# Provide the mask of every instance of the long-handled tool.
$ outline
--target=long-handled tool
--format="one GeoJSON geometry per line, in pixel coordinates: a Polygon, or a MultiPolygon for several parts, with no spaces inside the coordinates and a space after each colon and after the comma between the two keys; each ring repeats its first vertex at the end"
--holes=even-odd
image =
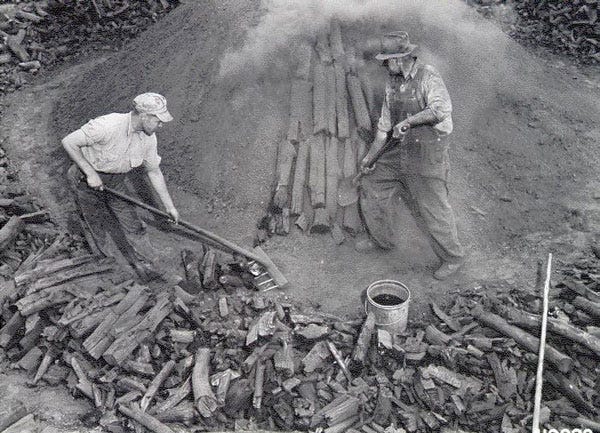
{"type": "MultiPolygon", "coordinates": [[[[255,276],[255,280],[259,289],[263,291],[271,290],[277,288],[283,288],[289,283],[286,278],[261,248],[257,247],[250,251],[216,234],[180,219],[177,224],[193,232],[206,243],[218,249],[226,252],[239,254],[249,260],[250,272],[255,276]]],[[[106,186],[102,190],[120,199],[135,205],[157,215],[170,219],[171,218],[169,214],[145,203],[106,186]]]]}
{"type": "MultiPolygon", "coordinates": [[[[361,178],[371,171],[375,164],[379,159],[391,146],[395,140],[392,138],[385,143],[376,153],[368,166],[362,167],[358,174],[353,177],[344,178],[338,185],[338,203],[342,208],[353,204],[357,202],[359,197],[358,194],[358,188],[361,178]]],[[[401,130],[403,133],[407,131],[409,127],[403,127],[401,130]]],[[[401,143],[404,141],[405,135],[403,135],[401,139],[401,143]]]]}

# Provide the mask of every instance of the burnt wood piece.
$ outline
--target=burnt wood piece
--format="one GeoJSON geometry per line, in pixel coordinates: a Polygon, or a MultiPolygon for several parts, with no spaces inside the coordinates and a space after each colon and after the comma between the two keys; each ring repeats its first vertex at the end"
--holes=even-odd
{"type": "MultiPolygon", "coordinates": [[[[600,356],[600,339],[576,327],[558,319],[548,318],[547,324],[549,332],[566,338],[587,347],[595,353],[600,356]]],[[[499,311],[503,316],[507,318],[510,323],[523,327],[536,330],[540,328],[541,320],[540,316],[508,306],[498,306],[499,311]]]]}
{"type": "Polygon", "coordinates": [[[42,379],[44,375],[48,370],[48,369],[56,357],[57,355],[56,351],[54,346],[50,346],[46,351],[43,358],[41,363],[31,383],[34,385],[38,383],[40,379],[42,379]]]}
{"type": "Polygon", "coordinates": [[[83,342],[83,346],[94,359],[99,359],[110,346],[118,334],[115,330],[130,320],[136,317],[137,313],[144,307],[149,297],[144,286],[135,285],[127,294],[114,308],[106,309],[104,319],[87,339],[83,342]]]}
{"type": "Polygon", "coordinates": [[[462,328],[460,324],[454,319],[447,315],[435,302],[431,302],[431,306],[433,310],[437,317],[441,320],[451,329],[455,332],[459,332],[462,328]]]}
{"type": "Polygon", "coordinates": [[[274,363],[274,367],[276,371],[281,373],[285,378],[290,378],[294,376],[294,361],[292,353],[292,349],[287,338],[283,338],[282,341],[282,348],[275,354],[273,359],[274,363]]]}
{"type": "Polygon", "coordinates": [[[336,93],[335,98],[337,121],[337,136],[341,139],[346,139],[350,137],[350,126],[348,107],[348,97],[346,79],[346,75],[344,67],[342,64],[336,62],[334,65],[334,69],[336,85],[336,93]]]}
{"type": "Polygon", "coordinates": [[[349,367],[350,371],[356,376],[363,368],[367,354],[369,350],[371,339],[375,326],[375,317],[373,313],[369,312],[363,324],[354,348],[349,367]]]}
{"type": "Polygon", "coordinates": [[[33,269],[28,269],[20,273],[15,275],[14,280],[17,285],[22,285],[31,283],[43,277],[47,277],[51,274],[69,269],[101,259],[101,257],[91,254],[65,259],[40,260],[33,269]]]}
{"type": "Polygon", "coordinates": [[[171,428],[164,424],[154,417],[133,406],[126,406],[121,404],[117,408],[119,412],[131,419],[139,423],[154,433],[175,433],[171,428]]]}
{"type": "Polygon", "coordinates": [[[162,422],[169,423],[178,423],[188,425],[194,422],[197,417],[195,409],[192,402],[186,401],[176,406],[165,411],[157,412],[155,415],[158,420],[162,422]]]}
{"type": "MultiPolygon", "coordinates": [[[[506,322],[506,320],[499,316],[484,310],[480,307],[476,307],[472,311],[473,316],[477,318],[482,323],[515,340],[520,345],[536,355],[539,347],[539,339],[519,328],[506,322]]],[[[570,371],[573,366],[573,360],[568,356],[560,352],[551,346],[547,345],[545,355],[550,363],[554,365],[561,372],[566,373],[570,371]]]]}
{"type": "Polygon", "coordinates": [[[205,255],[201,266],[202,268],[202,285],[205,289],[214,290],[218,285],[218,279],[216,275],[217,257],[216,253],[213,249],[209,249],[205,255]]]}
{"type": "Polygon", "coordinates": [[[368,107],[362,88],[360,80],[358,77],[352,74],[348,74],[346,78],[347,85],[353,110],[358,134],[363,138],[371,137],[372,132],[372,125],[368,107]]]}
{"type": "Polygon", "coordinates": [[[203,417],[207,418],[211,417],[214,412],[217,408],[217,403],[216,398],[212,390],[209,380],[210,349],[206,348],[199,348],[195,357],[195,362],[192,373],[192,386],[195,406],[198,411],[203,417]]]}
{"type": "Polygon", "coordinates": [[[174,390],[169,390],[169,397],[165,400],[153,408],[152,412],[157,414],[166,411],[175,407],[183,400],[192,392],[191,374],[181,385],[174,390]]]}
{"type": "Polygon", "coordinates": [[[572,305],[578,308],[596,319],[600,319],[600,304],[589,300],[581,296],[577,296],[572,302],[572,305]]]}
{"type": "Polygon", "coordinates": [[[100,311],[104,311],[104,309],[120,302],[127,295],[121,289],[127,286],[131,285],[132,280],[128,280],[126,286],[122,284],[115,286],[115,289],[106,290],[97,294],[91,298],[86,300],[79,300],[72,305],[66,307],[59,321],[59,324],[65,326],[70,325],[100,311]]]}
{"type": "Polygon", "coordinates": [[[312,101],[311,98],[311,92],[312,84],[310,81],[302,79],[294,79],[291,84],[290,95],[290,110],[289,125],[287,135],[287,140],[291,143],[298,143],[305,138],[306,126],[302,124],[306,118],[306,109],[311,110],[312,101]]]}
{"type": "Polygon", "coordinates": [[[290,213],[293,215],[300,215],[303,210],[303,202],[306,184],[306,179],[310,144],[308,140],[304,140],[299,143],[298,150],[298,154],[296,160],[292,192],[290,213]]]}
{"type": "Polygon", "coordinates": [[[337,136],[337,125],[336,102],[336,75],[334,65],[330,64],[325,66],[326,82],[326,101],[327,131],[329,136],[337,136]]]}
{"type": "Polygon", "coordinates": [[[341,26],[339,21],[337,19],[333,19],[330,24],[330,32],[329,39],[332,55],[335,63],[339,63],[343,65],[346,60],[346,56],[342,38],[341,26]]]}
{"type": "Polygon", "coordinates": [[[338,187],[338,182],[340,171],[338,163],[338,151],[339,143],[337,137],[331,137],[327,140],[326,147],[326,209],[331,220],[335,219],[337,211],[338,187]]]}
{"type": "Polygon", "coordinates": [[[275,191],[273,201],[274,206],[282,209],[289,207],[289,193],[291,192],[290,185],[292,169],[296,155],[296,150],[294,146],[290,141],[283,140],[278,143],[276,170],[275,191]]]}
{"type": "Polygon", "coordinates": [[[327,77],[326,66],[320,62],[316,62],[313,69],[313,133],[315,134],[328,131],[328,117],[327,84],[328,80],[327,77]]]}
{"type": "Polygon", "coordinates": [[[256,366],[254,387],[253,402],[253,407],[256,409],[261,409],[262,405],[263,394],[263,390],[265,371],[265,363],[259,360],[258,364],[256,366]]]}
{"type": "Polygon", "coordinates": [[[103,358],[111,365],[119,365],[145,340],[149,337],[160,324],[173,310],[173,306],[169,299],[167,293],[163,293],[158,296],[155,304],[140,321],[139,323],[119,336],[103,354],[103,358]]]}
{"type": "Polygon", "coordinates": [[[52,287],[46,290],[40,292],[36,292],[22,298],[15,304],[23,316],[28,316],[39,312],[56,305],[65,304],[74,299],[74,295],[68,291],[69,287],[66,285],[60,285],[62,286],[52,287]]]}
{"type": "Polygon", "coordinates": [[[0,252],[4,251],[5,249],[9,247],[23,229],[25,225],[23,221],[20,217],[16,216],[12,216],[4,225],[0,230],[0,252]]]}
{"type": "Polygon", "coordinates": [[[158,374],[157,374],[148,387],[140,403],[140,407],[142,411],[146,411],[159,389],[163,382],[168,378],[176,364],[175,360],[171,360],[166,363],[158,374]]]}
{"type": "Polygon", "coordinates": [[[313,208],[323,208],[325,205],[326,176],[325,165],[325,144],[323,135],[319,134],[314,136],[309,140],[310,144],[310,159],[309,184],[311,195],[311,201],[313,208]]]}
{"type": "Polygon", "coordinates": [[[79,278],[95,274],[104,273],[113,270],[115,266],[115,262],[114,258],[107,257],[94,262],[88,262],[74,268],[64,270],[45,277],[40,278],[31,284],[29,286],[26,292],[27,295],[33,294],[50,287],[56,286],[63,283],[79,278]]]}
{"type": "Polygon", "coordinates": [[[352,380],[352,377],[343,359],[342,355],[336,347],[333,342],[329,341],[327,341],[327,345],[338,365],[346,377],[349,384],[352,380]]]}
{"type": "Polygon", "coordinates": [[[188,283],[192,285],[193,291],[194,293],[198,293],[202,289],[202,285],[199,268],[203,255],[200,257],[192,251],[185,248],[181,253],[186,279],[188,283]]]}
{"type": "Polygon", "coordinates": [[[25,317],[17,310],[12,316],[0,330],[0,347],[5,348],[9,345],[15,336],[17,332],[25,326],[25,317]]]}
{"type": "Polygon", "coordinates": [[[590,414],[598,414],[598,409],[583,397],[578,387],[562,374],[552,370],[548,370],[544,372],[544,379],[548,381],[548,383],[568,399],[580,410],[582,410],[590,414]]]}
{"type": "Polygon", "coordinates": [[[76,387],[79,390],[87,397],[94,402],[94,397],[92,384],[78,359],[74,355],[70,361],[72,367],[74,371],[77,376],[79,381],[76,387]]]}

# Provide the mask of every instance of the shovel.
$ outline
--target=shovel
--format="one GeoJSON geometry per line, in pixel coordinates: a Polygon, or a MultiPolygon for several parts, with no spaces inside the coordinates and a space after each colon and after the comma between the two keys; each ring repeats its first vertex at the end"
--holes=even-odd
{"type": "MultiPolygon", "coordinates": [[[[178,222],[179,225],[193,232],[204,242],[213,247],[228,253],[235,253],[243,256],[250,261],[249,264],[257,263],[263,269],[258,269],[255,278],[258,287],[263,291],[279,288],[283,289],[287,286],[288,280],[261,248],[257,246],[251,251],[244,248],[216,234],[180,219],[178,222]]],[[[168,219],[172,218],[165,212],[111,188],[104,186],[103,191],[129,203],[144,209],[150,212],[168,219]]]]}
{"type": "MultiPolygon", "coordinates": [[[[338,185],[338,203],[342,208],[353,204],[357,202],[359,197],[358,194],[358,188],[361,178],[370,172],[382,154],[388,150],[395,139],[390,139],[382,146],[374,156],[370,164],[365,167],[361,167],[360,172],[353,177],[344,178],[338,185]]],[[[400,131],[406,132],[409,127],[403,127],[400,131]]],[[[402,135],[401,142],[404,140],[405,135],[402,135]]]]}

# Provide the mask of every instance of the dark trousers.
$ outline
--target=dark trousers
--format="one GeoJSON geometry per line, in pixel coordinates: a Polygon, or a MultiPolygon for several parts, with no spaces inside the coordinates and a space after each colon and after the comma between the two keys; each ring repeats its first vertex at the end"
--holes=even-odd
{"type": "Polygon", "coordinates": [[[389,158],[384,157],[377,162],[373,172],[363,177],[361,186],[360,205],[363,218],[370,236],[377,245],[384,249],[390,249],[394,246],[393,239],[393,230],[390,224],[390,206],[394,206],[394,200],[399,195],[413,216],[419,228],[426,234],[435,253],[441,260],[450,262],[461,260],[465,254],[464,250],[458,239],[456,221],[448,196],[447,182],[441,179],[401,173],[397,159],[393,157],[389,158]]]}
{"type": "MultiPolygon", "coordinates": [[[[106,256],[114,256],[115,251],[111,251],[107,243],[107,235],[111,235],[119,246],[125,248],[125,256],[130,261],[142,260],[151,261],[153,256],[142,246],[147,243],[145,225],[143,224],[136,211],[134,206],[103,191],[97,191],[89,187],[85,180],[85,176],[75,163],[68,170],[67,175],[83,217],[83,222],[97,249],[106,256]]],[[[127,174],[119,174],[99,173],[104,185],[123,193],[130,194],[126,182],[127,174]]]]}

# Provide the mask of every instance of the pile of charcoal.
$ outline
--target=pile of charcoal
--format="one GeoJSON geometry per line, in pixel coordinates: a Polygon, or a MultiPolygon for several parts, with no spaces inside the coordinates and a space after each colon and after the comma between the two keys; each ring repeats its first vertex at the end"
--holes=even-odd
{"type": "Polygon", "coordinates": [[[26,1],[11,0],[0,5],[0,93],[13,91],[30,81],[32,74],[57,63],[101,50],[118,50],[129,40],[134,37],[175,7],[179,3],[175,0],[49,0],[26,1]]]}
{"type": "MultiPolygon", "coordinates": [[[[431,302],[432,314],[428,323],[411,323],[404,333],[389,332],[376,326],[377,313],[350,321],[313,311],[303,311],[279,297],[257,291],[233,260],[218,259],[219,284],[190,291],[191,285],[143,286],[129,279],[110,258],[101,259],[81,251],[70,252],[55,246],[45,247],[0,285],[0,353],[11,366],[25,371],[31,386],[63,384],[93,405],[91,419],[113,433],[145,428],[153,432],[172,432],[182,425],[193,431],[246,430],[250,429],[372,433],[433,432],[518,432],[531,429],[539,341],[540,299],[538,291],[501,287],[479,287],[462,291],[446,309],[431,302]]],[[[600,335],[596,326],[600,304],[598,263],[594,258],[564,270],[552,290],[546,347],[541,422],[545,428],[575,427],[598,430],[599,380],[600,335]]],[[[15,405],[17,413],[5,417],[22,418],[27,412],[15,405]]]]}
{"type": "Polygon", "coordinates": [[[505,15],[507,8],[516,12],[510,27],[511,36],[524,42],[546,47],[554,52],[572,56],[585,63],[596,64],[600,62],[600,22],[598,18],[600,3],[596,0],[574,0],[570,1],[552,0],[466,0],[473,5],[485,16],[494,17],[499,14],[505,15]]]}

